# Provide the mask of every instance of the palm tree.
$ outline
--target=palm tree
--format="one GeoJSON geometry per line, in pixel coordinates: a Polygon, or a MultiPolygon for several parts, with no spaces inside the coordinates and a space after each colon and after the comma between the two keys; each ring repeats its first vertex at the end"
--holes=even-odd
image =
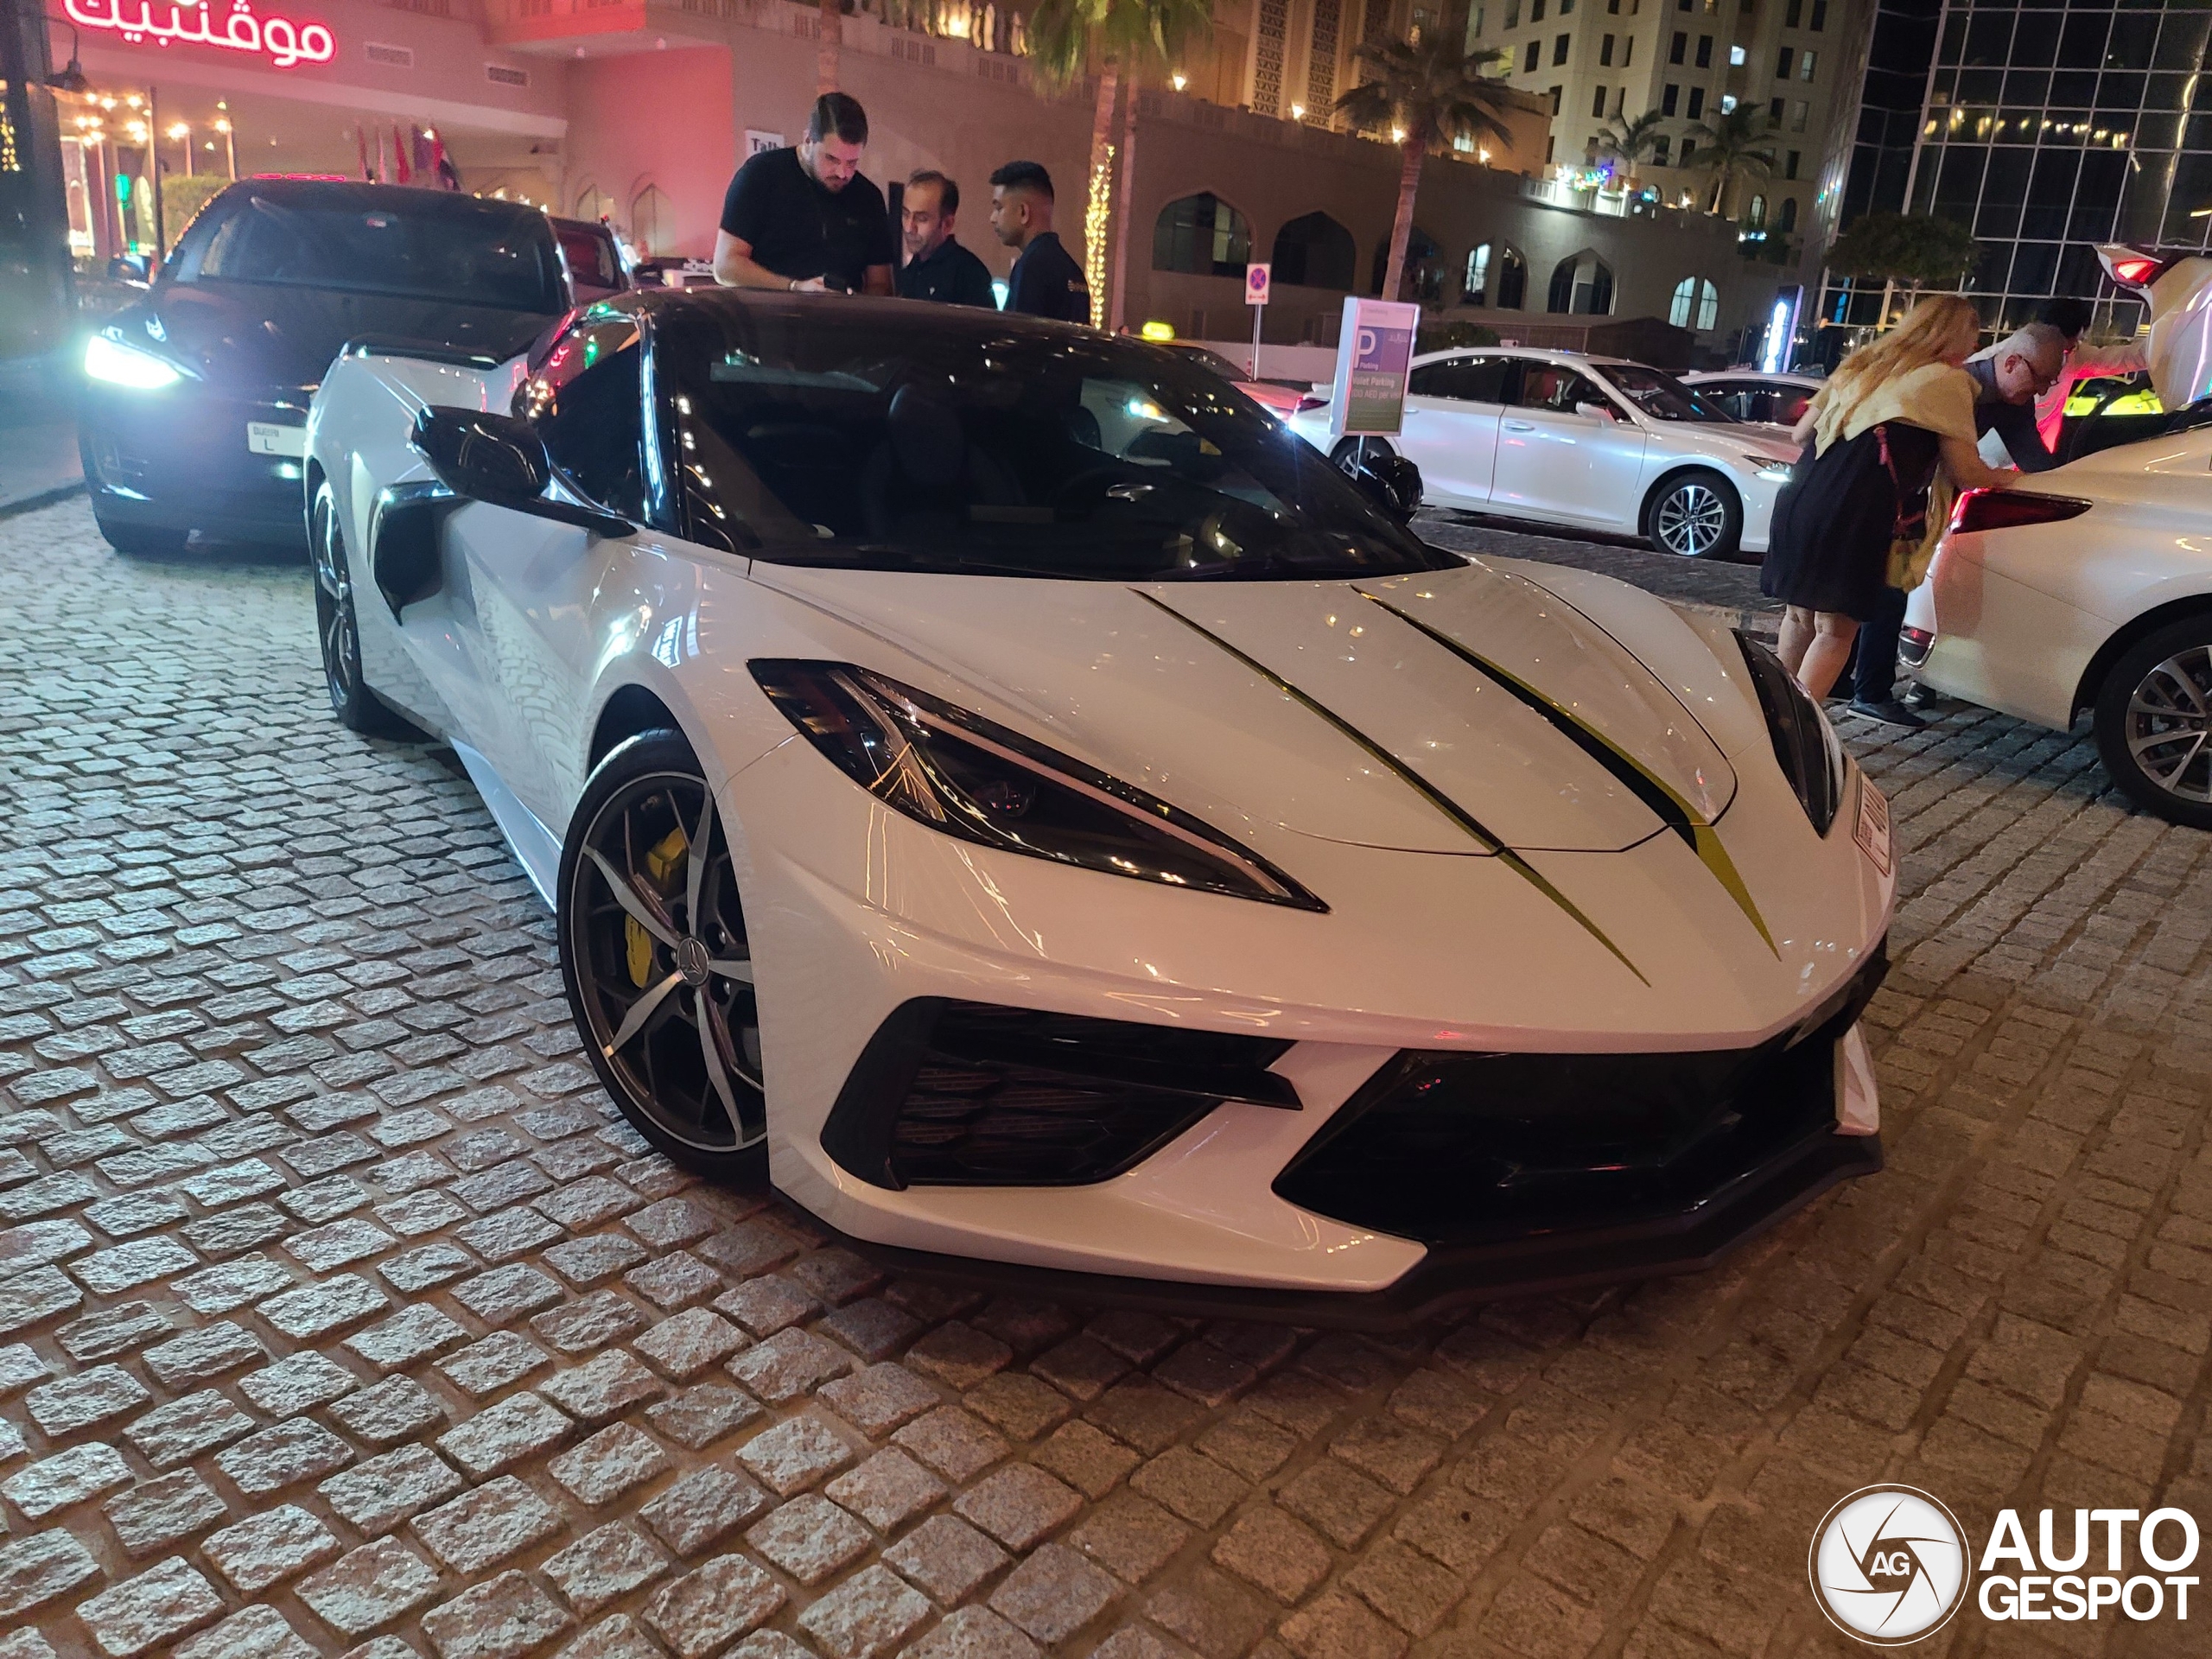
{"type": "MultiPolygon", "coordinates": [[[[1129,78],[1131,99],[1135,97],[1135,77],[1145,69],[1162,67],[1179,60],[1188,47],[1206,38],[1211,30],[1211,0],[1043,0],[1027,20],[1026,35],[1030,60],[1048,85],[1068,86],[1095,64],[1098,72],[1084,224],[1086,265],[1103,251],[1090,245],[1112,220],[1114,115],[1122,79],[1129,78]]],[[[1093,283],[1093,324],[1105,317],[1107,296],[1093,283]]],[[[1117,224],[1113,234],[1126,237],[1126,224],[1117,224]]]]}
{"type": "Polygon", "coordinates": [[[842,0],[818,0],[817,93],[838,90],[842,40],[842,0]]]}
{"type": "Polygon", "coordinates": [[[1690,128],[1688,135],[1698,142],[1702,168],[1715,176],[1715,190],[1708,213],[1720,213],[1730,186],[1737,176],[1763,177],[1771,171],[1775,158],[1771,152],[1755,148],[1767,137],[1767,115],[1747,104],[1740,104],[1708,124],[1700,124],[1690,128]]]}
{"type": "Polygon", "coordinates": [[[1511,135],[1501,118],[1505,106],[1505,85],[1480,73],[1499,60],[1500,54],[1487,50],[1470,54],[1461,41],[1442,32],[1422,38],[1361,46],[1357,55],[1366,78],[1338,99],[1333,106],[1360,130],[1391,130],[1402,151],[1399,194],[1383,289],[1385,298],[1396,298],[1401,291],[1421,167],[1431,148],[1462,138],[1471,140],[1488,135],[1510,149],[1511,135]]]}
{"type": "Polygon", "coordinates": [[[1618,126],[1603,129],[1595,136],[1598,153],[1618,159],[1626,167],[1625,185],[1632,194],[1638,185],[1638,164],[1655,152],[1662,135],[1659,130],[1664,118],[1657,109],[1650,109],[1633,119],[1623,119],[1618,126]]]}

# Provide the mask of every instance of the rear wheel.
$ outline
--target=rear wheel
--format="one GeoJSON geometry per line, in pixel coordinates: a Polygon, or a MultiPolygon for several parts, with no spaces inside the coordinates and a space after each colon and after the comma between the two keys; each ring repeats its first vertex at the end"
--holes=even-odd
{"type": "Polygon", "coordinates": [[[1643,533],[1659,550],[1681,556],[1722,559],[1732,556],[1738,545],[1742,526],[1742,508],[1736,491],[1720,474],[1707,469],[1691,469],[1665,480],[1646,504],[1643,533]]]}
{"type": "Polygon", "coordinates": [[[334,714],[346,728],[366,734],[392,736],[415,735],[414,728],[388,708],[366,686],[363,677],[359,626],[346,547],[331,486],[326,482],[318,490],[312,511],[310,531],[319,643],[327,694],[334,714]]]}
{"type": "Polygon", "coordinates": [[[2110,667],[2097,694],[2094,719],[2095,737],[2107,771],[2121,790],[2142,807],[2171,821],[2201,829],[2212,829],[2212,613],[2183,619],[2151,632],[2124,652],[2110,667]]]}
{"type": "Polygon", "coordinates": [[[591,1062],[626,1117],[658,1149],[685,1166],[719,1179],[765,1179],[766,1121],[753,967],[727,836],[698,761],[681,735],[664,729],[645,733],[618,745],[594,771],[571,822],[558,880],[559,949],[569,1000],[591,1062]]]}

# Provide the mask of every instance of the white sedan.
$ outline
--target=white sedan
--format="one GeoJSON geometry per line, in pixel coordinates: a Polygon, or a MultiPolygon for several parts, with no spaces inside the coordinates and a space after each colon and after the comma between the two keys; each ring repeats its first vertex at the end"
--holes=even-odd
{"type": "Polygon", "coordinates": [[[326,375],[311,414],[307,484],[330,700],[351,726],[407,719],[449,741],[550,905],[569,999],[597,1075],[639,1133],[690,1168],[773,1186],[883,1262],[1083,1275],[1077,1288],[1306,1319],[1390,1321],[1458,1297],[1688,1269],[1880,1157],[1859,1011],[1880,979],[1895,886],[1885,804],[1765,648],[1603,576],[1466,560],[1427,547],[1215,374],[1148,346],[1031,319],[896,301],[662,289],[592,306],[529,363],[357,348],[326,375]]]}
{"type": "Polygon", "coordinates": [[[2176,822],[2212,830],[2212,402],[2211,257],[2167,258],[2118,247],[2101,251],[2118,283],[2146,293],[2152,310],[2146,346],[2154,387],[2170,415],[2164,431],[2035,475],[2019,490],[1967,493],[1957,504],[1925,581],[1910,597],[1900,658],[1931,689],[2063,732],[2088,712],[2101,758],[2114,783],[2147,810],[2176,822]]]}
{"type": "Polygon", "coordinates": [[[1341,463],[1377,443],[1393,447],[1419,466],[1427,504],[1647,538],[1662,551],[1704,558],[1765,550],[1775,496],[1789,478],[1798,449],[1764,428],[1744,424],[1669,374],[1626,360],[1518,347],[1455,350],[1414,358],[1400,435],[1395,440],[1335,439],[1326,406],[1291,415],[1286,424],[1341,463]]]}

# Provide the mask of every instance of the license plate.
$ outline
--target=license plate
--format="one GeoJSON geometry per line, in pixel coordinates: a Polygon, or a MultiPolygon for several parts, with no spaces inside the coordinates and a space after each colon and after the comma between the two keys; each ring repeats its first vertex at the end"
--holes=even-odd
{"type": "Polygon", "coordinates": [[[246,442],[250,452],[259,454],[302,459],[305,452],[305,427],[261,422],[249,422],[246,425],[246,442]]]}
{"type": "Polygon", "coordinates": [[[1892,862],[1890,808],[1880,791],[1861,773],[1854,839],[1859,846],[1885,877],[1891,873],[1892,862]]]}

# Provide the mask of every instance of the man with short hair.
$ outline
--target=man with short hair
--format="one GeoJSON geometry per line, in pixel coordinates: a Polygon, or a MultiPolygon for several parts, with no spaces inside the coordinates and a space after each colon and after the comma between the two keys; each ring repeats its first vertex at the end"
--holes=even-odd
{"type": "Polygon", "coordinates": [[[713,261],[717,281],[729,286],[891,295],[896,251],[883,194],[858,170],[868,134],[867,116],[857,100],[842,92],[828,92],[816,99],[801,144],[760,152],[741,166],[728,189],[713,261]]]}
{"type": "Polygon", "coordinates": [[[990,221],[1001,243],[1019,251],[1011,276],[1005,310],[1083,324],[1091,322],[1091,296],[1082,270],[1065,250],[1052,228],[1054,201],[1052,184],[1046,169],[1036,162],[1017,161],[1004,164],[989,176],[994,193],[990,221]]]}
{"type": "Polygon", "coordinates": [[[925,169],[915,172],[907,181],[902,198],[901,230],[907,262],[897,275],[897,291],[904,297],[994,308],[997,303],[990,274],[982,259],[956,240],[954,232],[959,201],[958,184],[939,171],[925,169]]]}

